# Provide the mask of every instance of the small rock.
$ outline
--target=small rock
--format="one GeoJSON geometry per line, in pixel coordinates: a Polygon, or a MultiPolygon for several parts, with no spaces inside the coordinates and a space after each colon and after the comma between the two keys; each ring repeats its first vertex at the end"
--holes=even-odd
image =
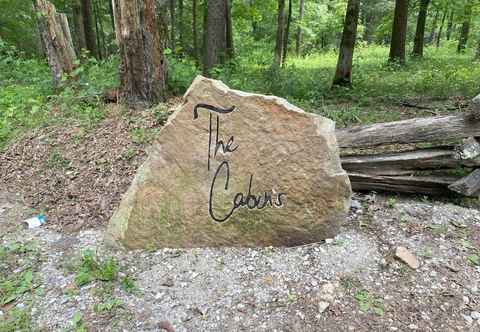
{"type": "Polygon", "coordinates": [[[320,313],[322,313],[328,308],[330,304],[329,302],[321,301],[318,304],[318,309],[320,313]]]}
{"type": "Polygon", "coordinates": [[[409,327],[409,329],[413,330],[417,330],[418,328],[418,326],[414,324],[410,324],[409,327]]]}
{"type": "Polygon", "coordinates": [[[358,200],[352,199],[351,202],[351,209],[358,210],[362,208],[362,206],[360,202],[358,200]]]}
{"type": "Polygon", "coordinates": [[[472,311],[474,312],[471,312],[470,316],[475,320],[480,320],[480,313],[476,311],[472,311]]]}
{"type": "Polygon", "coordinates": [[[395,257],[405,263],[413,269],[417,269],[420,265],[415,255],[410,252],[409,250],[404,247],[397,247],[395,251],[395,257]]]}
{"type": "Polygon", "coordinates": [[[22,309],[26,306],[25,305],[24,303],[18,303],[16,306],[16,308],[21,309],[22,309]]]}
{"type": "Polygon", "coordinates": [[[325,243],[328,244],[333,244],[334,240],[334,239],[329,238],[325,240],[325,243]]]}
{"type": "Polygon", "coordinates": [[[462,315],[465,320],[467,324],[467,325],[471,325],[473,322],[473,320],[471,316],[466,315],[462,314],[462,315]]]}

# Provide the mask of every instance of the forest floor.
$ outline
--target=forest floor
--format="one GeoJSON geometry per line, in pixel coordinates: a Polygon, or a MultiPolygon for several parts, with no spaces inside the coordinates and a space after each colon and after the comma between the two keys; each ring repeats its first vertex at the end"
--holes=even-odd
{"type": "MultiPolygon", "coordinates": [[[[180,103],[174,98],[169,105],[143,111],[126,111],[114,105],[107,107],[105,119],[92,128],[86,128],[73,121],[36,129],[10,143],[0,156],[0,331],[34,330],[47,331],[398,331],[479,331],[480,324],[480,210],[468,206],[470,202],[416,197],[356,194],[351,212],[337,237],[325,242],[294,248],[237,249],[238,248],[138,251],[128,253],[105,248],[102,239],[105,225],[147,153],[148,147],[169,114],[168,107],[180,103]],[[394,251],[403,246],[419,260],[421,266],[414,269],[395,258],[394,251]],[[23,229],[21,221],[42,212],[48,216],[46,225],[37,229],[23,229]]],[[[444,101],[414,99],[407,104],[428,105],[428,109],[402,105],[376,105],[378,112],[393,113],[399,118],[446,113],[469,106],[460,97],[444,101]]]]}

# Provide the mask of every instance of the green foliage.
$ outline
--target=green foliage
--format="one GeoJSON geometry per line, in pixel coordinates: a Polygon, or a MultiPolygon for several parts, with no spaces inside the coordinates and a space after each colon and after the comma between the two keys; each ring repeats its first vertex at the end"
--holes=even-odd
{"type": "Polygon", "coordinates": [[[31,331],[31,319],[29,311],[29,308],[25,309],[13,308],[6,315],[5,313],[6,317],[0,319],[0,331],[5,332],[15,332],[24,331],[26,332],[31,331]]]}
{"type": "Polygon", "coordinates": [[[133,294],[137,293],[139,290],[135,282],[135,280],[128,276],[126,276],[122,278],[120,282],[121,288],[128,293],[133,294]]]}
{"type": "Polygon", "coordinates": [[[85,250],[82,256],[80,263],[77,267],[77,271],[75,277],[75,283],[80,287],[89,283],[93,281],[98,280],[107,282],[115,280],[117,276],[118,271],[118,267],[117,263],[113,258],[109,258],[103,261],[102,261],[96,256],[94,252],[90,250],[85,250]]]}
{"type": "Polygon", "coordinates": [[[88,331],[84,321],[80,312],[76,312],[72,318],[72,319],[71,323],[75,332],[86,332],[88,331]]]}
{"type": "Polygon", "coordinates": [[[376,314],[380,316],[384,316],[384,308],[383,299],[375,296],[371,293],[365,289],[361,289],[356,292],[354,297],[358,304],[362,312],[368,312],[371,310],[376,314]]]}

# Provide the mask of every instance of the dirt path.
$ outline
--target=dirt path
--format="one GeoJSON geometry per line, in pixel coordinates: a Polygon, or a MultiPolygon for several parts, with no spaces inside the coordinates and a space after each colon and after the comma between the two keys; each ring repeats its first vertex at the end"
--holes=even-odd
{"type": "Polygon", "coordinates": [[[318,331],[480,331],[480,270],[478,259],[480,244],[480,211],[432,201],[419,202],[408,198],[390,198],[379,196],[358,196],[348,220],[337,237],[327,242],[295,248],[233,249],[168,249],[126,253],[103,247],[101,228],[86,230],[74,235],[68,235],[44,228],[29,230],[18,226],[30,211],[22,206],[20,198],[3,192],[0,196],[0,275],[2,303],[0,307],[0,331],[14,331],[26,327],[43,331],[318,331]],[[394,258],[391,251],[398,246],[404,246],[416,255],[421,265],[416,271],[394,258]]]}

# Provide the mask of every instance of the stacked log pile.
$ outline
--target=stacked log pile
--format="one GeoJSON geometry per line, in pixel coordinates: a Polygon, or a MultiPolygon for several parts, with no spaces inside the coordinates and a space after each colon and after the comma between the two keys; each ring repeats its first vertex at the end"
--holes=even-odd
{"type": "Polygon", "coordinates": [[[454,192],[466,196],[480,196],[480,142],[480,107],[473,111],[463,114],[422,118],[363,126],[359,126],[337,130],[337,139],[342,152],[342,166],[348,173],[354,190],[361,191],[368,191],[372,190],[424,194],[446,194],[454,192]],[[386,146],[390,149],[387,153],[378,151],[384,151],[386,146]],[[470,174],[460,174],[466,172],[470,174]]]}

